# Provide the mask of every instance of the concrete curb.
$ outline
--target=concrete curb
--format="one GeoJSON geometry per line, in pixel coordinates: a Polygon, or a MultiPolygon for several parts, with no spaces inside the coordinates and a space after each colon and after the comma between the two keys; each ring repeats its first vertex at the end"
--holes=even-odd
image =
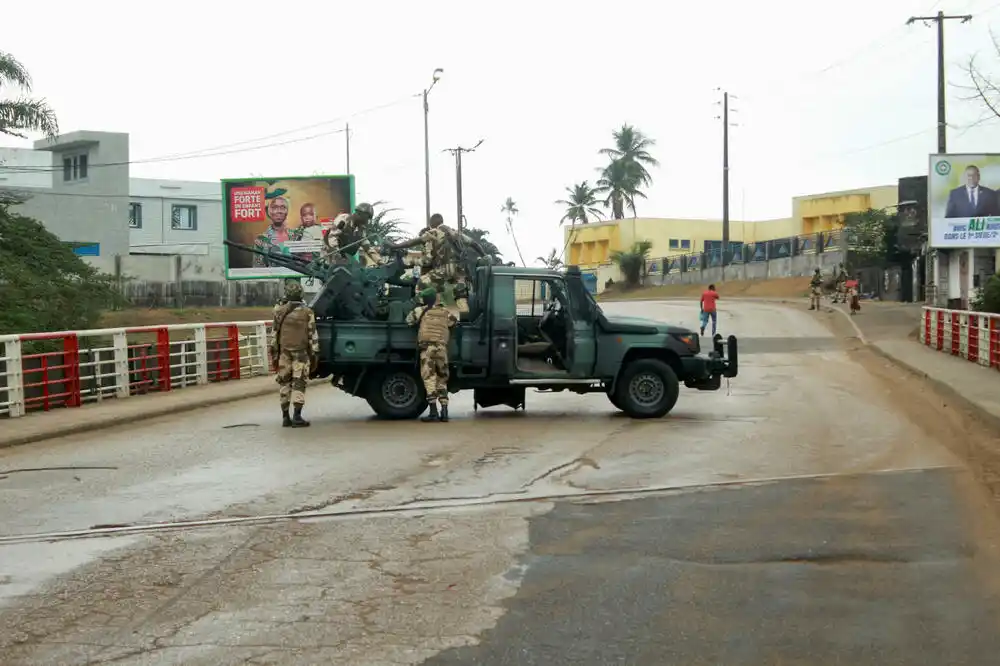
{"type": "MultiPolygon", "coordinates": [[[[174,414],[187,412],[199,409],[277,393],[277,388],[272,379],[266,386],[262,383],[259,387],[251,387],[244,393],[219,395],[177,404],[157,405],[155,400],[150,400],[150,409],[122,414],[109,414],[105,417],[86,422],[54,426],[50,429],[31,433],[0,438],[0,449],[7,448],[77,434],[96,431],[122,425],[130,424],[143,420],[174,414]]],[[[318,382],[326,380],[316,380],[310,384],[318,382]]],[[[86,409],[86,406],[78,409],[86,409]]],[[[21,418],[33,418],[30,416],[21,418]]]]}

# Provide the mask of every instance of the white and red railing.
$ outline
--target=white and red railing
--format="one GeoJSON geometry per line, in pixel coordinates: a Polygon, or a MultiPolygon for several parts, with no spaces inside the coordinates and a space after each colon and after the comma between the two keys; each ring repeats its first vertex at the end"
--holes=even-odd
{"type": "Polygon", "coordinates": [[[78,407],[86,403],[153,392],[166,392],[190,386],[243,379],[270,373],[267,350],[271,321],[225,323],[190,324],[11,335],[0,335],[0,417],[18,417],[35,410],[47,411],[61,407],[78,407]]]}
{"type": "Polygon", "coordinates": [[[920,341],[927,346],[942,352],[961,357],[981,365],[1000,369],[1000,315],[987,313],[924,307],[922,323],[920,330],[920,341]]]}

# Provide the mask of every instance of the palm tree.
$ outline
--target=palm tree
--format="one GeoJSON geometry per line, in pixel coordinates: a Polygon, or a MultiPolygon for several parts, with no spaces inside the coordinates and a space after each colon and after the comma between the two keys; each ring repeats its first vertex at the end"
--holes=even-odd
{"type": "Polygon", "coordinates": [[[597,196],[598,192],[596,188],[592,188],[586,180],[571,187],[565,187],[569,198],[558,200],[554,202],[567,207],[565,213],[559,224],[569,221],[572,226],[579,222],[581,224],[587,224],[591,216],[600,219],[602,214],[597,207],[600,203],[597,196]]]}
{"type": "Polygon", "coordinates": [[[478,242],[481,248],[489,254],[499,258],[503,255],[496,246],[487,238],[489,231],[477,228],[464,228],[463,233],[467,236],[478,242]]]}
{"type": "MultiPolygon", "coordinates": [[[[394,213],[400,210],[399,208],[381,208],[374,216],[367,226],[367,235],[370,237],[377,237],[381,242],[392,243],[396,243],[400,242],[405,234],[402,228],[403,221],[396,217],[387,217],[390,213],[394,213]]],[[[389,203],[385,201],[377,201],[372,204],[374,209],[389,203]]]]}
{"type": "Polygon", "coordinates": [[[630,208],[634,217],[636,213],[635,198],[646,198],[645,194],[638,188],[639,183],[634,173],[626,162],[619,160],[614,160],[601,170],[601,176],[597,182],[596,192],[607,195],[603,202],[606,207],[611,209],[613,219],[623,219],[626,205],[630,208]]]}
{"type": "Polygon", "coordinates": [[[554,270],[560,268],[563,264],[562,260],[556,253],[556,249],[552,248],[549,253],[548,257],[539,256],[536,260],[544,265],[548,268],[554,270]]]}
{"type": "MultiPolygon", "coordinates": [[[[55,114],[44,99],[32,99],[28,97],[19,97],[11,100],[0,99],[0,133],[21,138],[27,138],[25,131],[38,132],[45,134],[47,138],[54,138],[58,133],[58,122],[55,114]]],[[[0,51],[0,92],[3,92],[5,87],[16,87],[26,93],[31,91],[32,82],[29,74],[23,65],[11,55],[0,51]]]]}
{"type": "Polygon", "coordinates": [[[638,241],[627,251],[617,251],[612,253],[611,260],[618,264],[625,278],[626,288],[633,288],[638,286],[644,274],[647,260],[652,247],[652,242],[647,240],[638,241]]]}
{"type": "Polygon", "coordinates": [[[622,128],[613,132],[615,147],[599,150],[600,154],[610,157],[612,161],[620,161],[628,165],[627,171],[635,180],[635,185],[649,186],[653,181],[645,166],[655,167],[659,165],[658,161],[649,153],[648,149],[655,145],[655,141],[645,136],[642,132],[627,124],[623,124],[622,128]]]}
{"type": "Polygon", "coordinates": [[[516,204],[511,197],[508,196],[501,209],[501,212],[506,214],[506,221],[508,233],[511,235],[517,252],[521,260],[522,266],[526,266],[512,225],[513,217],[519,213],[519,211],[516,204]]]}

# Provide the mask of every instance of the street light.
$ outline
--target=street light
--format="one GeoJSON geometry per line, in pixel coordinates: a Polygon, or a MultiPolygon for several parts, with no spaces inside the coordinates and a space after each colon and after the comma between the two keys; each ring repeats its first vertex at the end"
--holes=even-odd
{"type": "Polygon", "coordinates": [[[431,215],[430,208],[430,187],[429,164],[429,142],[428,119],[429,110],[428,99],[428,95],[430,91],[438,81],[444,70],[440,68],[436,68],[433,73],[431,85],[423,91],[424,128],[425,158],[425,225],[428,223],[431,215]]]}

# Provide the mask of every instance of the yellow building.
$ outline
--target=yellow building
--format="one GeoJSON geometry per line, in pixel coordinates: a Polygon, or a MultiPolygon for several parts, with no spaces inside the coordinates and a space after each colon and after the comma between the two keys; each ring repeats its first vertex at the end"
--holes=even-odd
{"type": "MultiPolygon", "coordinates": [[[[722,244],[722,220],[673,219],[667,218],[627,218],[572,227],[564,230],[569,264],[590,270],[609,263],[613,252],[628,249],[637,241],[646,240],[652,243],[650,257],[657,258],[705,251],[705,243],[722,244]]],[[[792,217],[774,220],[750,221],[730,220],[730,241],[750,243],[834,230],[842,226],[845,214],[876,208],[888,208],[897,204],[897,185],[793,197],[792,202],[792,217]]]]}

